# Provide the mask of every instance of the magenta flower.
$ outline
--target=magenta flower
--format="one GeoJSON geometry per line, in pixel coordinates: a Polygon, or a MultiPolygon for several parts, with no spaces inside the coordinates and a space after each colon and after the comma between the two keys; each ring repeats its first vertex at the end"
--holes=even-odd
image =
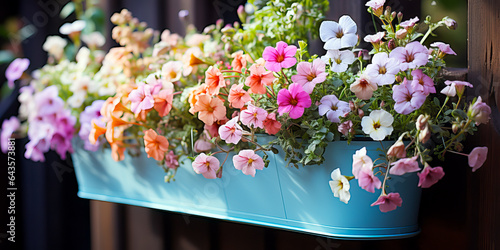
{"type": "Polygon", "coordinates": [[[416,174],[419,176],[419,180],[418,187],[426,188],[430,187],[436,183],[441,179],[442,179],[445,174],[442,168],[443,167],[436,167],[432,168],[427,163],[424,168],[421,172],[416,174]]]}
{"type": "Polygon", "coordinates": [[[403,158],[398,160],[398,161],[391,163],[392,167],[390,169],[389,173],[393,175],[402,175],[406,173],[419,171],[420,169],[418,165],[417,156],[413,156],[415,157],[407,158],[403,158]]]}
{"type": "Polygon", "coordinates": [[[233,156],[233,163],[235,168],[242,171],[245,175],[250,175],[255,178],[256,170],[257,169],[262,171],[264,167],[264,163],[263,159],[252,150],[241,150],[238,155],[233,156]]]}
{"type": "Polygon", "coordinates": [[[146,110],[150,109],[154,107],[154,98],[152,94],[152,92],[153,88],[149,85],[142,82],[141,82],[139,83],[138,84],[138,88],[131,91],[128,98],[131,103],[131,110],[136,114],[140,113],[142,110],[146,110]]]}
{"type": "Polygon", "coordinates": [[[177,169],[179,166],[179,161],[178,163],[179,156],[175,155],[173,151],[172,150],[170,151],[165,156],[165,166],[168,168],[173,169],[177,169]]]}
{"type": "Polygon", "coordinates": [[[20,123],[17,117],[13,116],[7,120],[4,120],[1,131],[0,137],[0,141],[1,151],[6,154],[7,154],[8,149],[9,139],[16,130],[20,127],[20,123]]]}
{"type": "Polygon", "coordinates": [[[218,171],[220,167],[220,163],[219,161],[216,157],[212,156],[207,156],[206,154],[202,153],[198,155],[192,163],[192,166],[194,170],[197,174],[202,174],[205,178],[210,179],[214,179],[218,176],[216,176],[217,169],[218,171]]]}
{"type": "Polygon", "coordinates": [[[423,73],[421,69],[416,69],[411,72],[413,79],[411,83],[411,85],[414,91],[422,91],[426,96],[430,93],[436,93],[436,89],[435,88],[434,83],[431,78],[423,73]]]}
{"type": "Polygon", "coordinates": [[[326,115],[327,118],[332,122],[336,123],[340,123],[340,121],[339,117],[343,117],[349,113],[350,111],[349,103],[348,103],[344,101],[339,101],[337,97],[334,95],[326,95],[320,100],[320,104],[318,107],[319,113],[321,116],[326,115]]]}
{"type": "Polygon", "coordinates": [[[445,54],[456,55],[456,54],[451,48],[449,44],[446,44],[442,42],[435,42],[429,45],[432,47],[436,47],[440,50],[439,51],[445,54]]]}
{"type": "Polygon", "coordinates": [[[230,143],[237,144],[240,140],[242,136],[243,131],[241,127],[237,123],[238,119],[239,118],[235,117],[223,125],[220,126],[218,131],[221,139],[225,141],[226,143],[230,143]]]}
{"type": "Polygon", "coordinates": [[[472,167],[472,171],[474,172],[482,166],[486,160],[487,159],[488,149],[487,147],[475,147],[471,152],[468,157],[468,162],[470,167],[472,167]]]}
{"type": "Polygon", "coordinates": [[[90,143],[89,139],[89,135],[92,129],[92,125],[91,121],[95,119],[96,124],[104,128],[104,122],[101,121],[102,116],[100,111],[105,101],[103,100],[95,100],[91,105],[86,107],[84,111],[80,114],[80,118],[79,120],[81,125],[79,133],[79,137],[84,141],[84,149],[90,151],[95,151],[99,148],[100,142],[96,140],[96,144],[90,143]]]}
{"type": "Polygon", "coordinates": [[[282,41],[281,41],[276,44],[276,48],[270,46],[266,47],[263,53],[263,57],[266,62],[265,65],[266,68],[271,71],[278,72],[283,68],[289,68],[295,65],[297,61],[295,57],[296,51],[297,51],[297,47],[293,45],[289,45],[282,41]]]}
{"type": "Polygon", "coordinates": [[[399,62],[401,71],[405,71],[408,69],[414,69],[420,66],[426,65],[428,61],[428,51],[419,41],[415,41],[408,44],[404,47],[398,47],[391,51],[389,57],[394,58],[399,62]]]}
{"type": "Polygon", "coordinates": [[[42,144],[38,143],[40,142],[36,140],[30,140],[26,145],[25,147],[26,149],[24,156],[26,159],[30,159],[33,161],[37,161],[44,162],[45,160],[44,153],[45,151],[41,149],[40,148],[42,144]]]}
{"type": "Polygon", "coordinates": [[[400,69],[398,62],[394,59],[389,57],[387,53],[383,52],[382,53],[378,53],[374,55],[372,60],[372,64],[367,65],[365,73],[366,75],[370,76],[371,80],[376,83],[380,86],[394,83],[396,74],[399,73],[400,69]]]}
{"type": "Polygon", "coordinates": [[[468,116],[478,125],[482,123],[484,124],[488,123],[489,119],[490,119],[491,109],[486,103],[482,102],[482,100],[481,96],[479,96],[476,101],[473,105],[469,106],[468,116]]]}
{"type": "Polygon", "coordinates": [[[58,153],[62,160],[65,160],[66,158],[67,153],[73,153],[73,149],[72,147],[71,140],[72,136],[67,138],[64,134],[57,132],[52,136],[51,142],[50,140],[51,149],[56,151],[58,153]]]}
{"type": "Polygon", "coordinates": [[[300,62],[297,66],[297,74],[291,77],[292,81],[299,84],[303,87],[304,91],[311,94],[316,84],[321,83],[325,81],[328,74],[325,71],[325,66],[326,66],[325,62],[318,58],[311,63],[307,62],[300,62]]]}
{"type": "Polygon", "coordinates": [[[369,192],[373,193],[375,192],[375,188],[380,189],[382,184],[379,178],[374,175],[372,170],[368,169],[365,168],[360,171],[358,175],[358,182],[359,186],[369,192]]]}
{"type": "Polygon", "coordinates": [[[394,108],[396,112],[406,115],[420,108],[424,102],[427,96],[421,91],[415,91],[405,78],[402,84],[393,86],[393,98],[396,102],[394,108]]]}
{"type": "Polygon", "coordinates": [[[295,119],[300,118],[303,114],[305,108],[309,108],[311,105],[311,99],[308,93],[303,90],[302,86],[298,83],[294,83],[289,86],[289,89],[281,89],[278,94],[277,100],[278,106],[279,104],[278,112],[281,116],[284,113],[289,113],[290,118],[295,119]]]}
{"type": "Polygon", "coordinates": [[[36,94],[35,94],[34,98],[35,106],[37,109],[36,115],[40,116],[45,116],[55,114],[59,112],[64,106],[64,102],[58,95],[58,88],[54,85],[53,85],[46,88],[42,91],[36,94]]]}
{"type": "Polygon", "coordinates": [[[25,58],[16,58],[15,60],[11,62],[11,63],[6,70],[5,75],[8,81],[8,85],[10,89],[14,87],[14,81],[21,78],[22,75],[25,70],[29,67],[30,63],[29,59],[25,58]]]}
{"type": "Polygon", "coordinates": [[[260,108],[257,107],[252,104],[249,104],[245,110],[241,111],[240,118],[241,122],[245,125],[249,127],[251,126],[255,128],[260,128],[264,129],[264,127],[263,123],[266,119],[268,114],[264,109],[260,108]]]}
{"type": "Polygon", "coordinates": [[[381,212],[388,212],[394,210],[399,206],[400,208],[402,205],[402,200],[399,193],[390,193],[388,194],[384,194],[380,196],[379,197],[376,202],[370,205],[372,206],[379,205],[379,208],[381,212]]]}

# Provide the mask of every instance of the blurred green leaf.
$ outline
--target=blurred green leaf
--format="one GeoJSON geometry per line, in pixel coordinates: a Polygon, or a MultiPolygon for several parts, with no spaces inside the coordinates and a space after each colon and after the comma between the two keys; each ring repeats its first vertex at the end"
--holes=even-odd
{"type": "Polygon", "coordinates": [[[66,18],[70,15],[75,11],[75,6],[73,2],[69,2],[63,7],[60,13],[61,20],[66,18]]]}

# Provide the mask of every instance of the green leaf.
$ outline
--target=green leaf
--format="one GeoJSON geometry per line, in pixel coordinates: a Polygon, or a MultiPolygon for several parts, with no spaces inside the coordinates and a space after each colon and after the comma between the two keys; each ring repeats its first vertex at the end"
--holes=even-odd
{"type": "Polygon", "coordinates": [[[343,81],[341,79],[335,78],[332,83],[334,86],[338,88],[339,87],[343,85],[343,81]]]}
{"type": "Polygon", "coordinates": [[[60,13],[61,20],[66,18],[70,15],[75,11],[75,6],[73,2],[69,2],[63,7],[60,13]]]}

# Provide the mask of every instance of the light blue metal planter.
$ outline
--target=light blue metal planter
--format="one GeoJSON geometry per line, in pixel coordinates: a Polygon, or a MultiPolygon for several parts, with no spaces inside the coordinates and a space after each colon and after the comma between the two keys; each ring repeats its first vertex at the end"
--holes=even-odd
{"type": "MultiPolygon", "coordinates": [[[[326,162],[320,166],[309,166],[299,169],[287,168],[282,153],[269,156],[270,163],[268,168],[257,172],[256,177],[247,176],[232,166],[232,155],[227,159],[221,179],[209,180],[195,173],[188,161],[178,169],[175,182],[166,184],[163,180],[164,172],[153,159],[148,159],[145,154],[138,158],[127,157],[125,161],[113,162],[110,151],[100,152],[88,152],[77,146],[73,158],[79,186],[79,197],[140,206],[234,221],[297,231],[331,237],[351,239],[379,239],[411,237],[419,232],[418,223],[418,213],[420,198],[420,190],[417,186],[418,178],[415,173],[391,178],[388,182],[389,192],[393,189],[400,193],[403,200],[402,207],[387,213],[382,213],[377,206],[369,206],[378,198],[379,190],[373,194],[359,188],[356,180],[351,180],[351,199],[347,205],[335,198],[329,186],[330,174],[335,168],[340,168],[343,175],[351,175],[352,156],[359,148],[366,147],[371,158],[376,160],[380,152],[375,151],[381,144],[377,142],[353,142],[349,145],[345,142],[332,142],[325,152],[326,162]]],[[[391,146],[391,142],[384,142],[385,147],[391,146]]]]}

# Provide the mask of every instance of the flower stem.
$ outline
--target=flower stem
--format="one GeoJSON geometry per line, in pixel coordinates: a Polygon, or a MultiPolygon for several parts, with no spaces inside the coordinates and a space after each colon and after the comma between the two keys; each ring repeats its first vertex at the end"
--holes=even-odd
{"type": "Polygon", "coordinates": [[[283,69],[282,67],[281,72],[285,79],[289,86],[291,84],[283,70],[283,69]]]}
{"type": "Polygon", "coordinates": [[[444,107],[448,101],[449,100],[449,96],[447,96],[444,103],[443,104],[441,108],[435,118],[437,120],[438,119],[439,115],[442,111],[444,107]]]}
{"type": "MultiPolygon", "coordinates": [[[[446,145],[445,149],[443,151],[442,155],[444,158],[444,155],[449,147],[452,145],[453,141],[457,139],[465,130],[466,129],[462,129],[460,132],[451,139],[448,141],[448,145],[446,145]]],[[[467,128],[470,124],[471,120],[469,119],[464,127],[467,128]]]]}

